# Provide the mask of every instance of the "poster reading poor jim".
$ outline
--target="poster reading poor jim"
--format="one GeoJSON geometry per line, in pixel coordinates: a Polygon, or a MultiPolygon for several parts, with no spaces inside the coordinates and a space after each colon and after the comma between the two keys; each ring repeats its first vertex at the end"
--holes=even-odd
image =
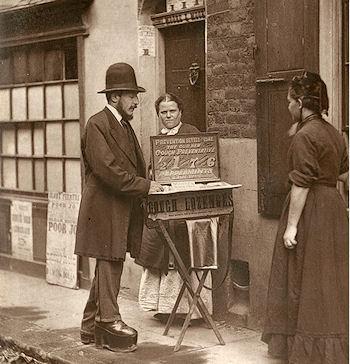
{"type": "Polygon", "coordinates": [[[46,278],[47,282],[71,288],[77,288],[77,257],[74,253],[76,226],[80,200],[80,194],[72,193],[49,193],[47,228],[47,242],[46,265],[46,278]]]}

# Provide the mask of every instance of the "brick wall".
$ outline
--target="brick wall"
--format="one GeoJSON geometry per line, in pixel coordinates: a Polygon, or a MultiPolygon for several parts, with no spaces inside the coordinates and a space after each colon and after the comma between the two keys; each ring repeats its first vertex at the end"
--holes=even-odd
{"type": "Polygon", "coordinates": [[[256,101],[255,80],[255,68],[253,52],[255,42],[254,29],[254,0],[207,0],[207,110],[209,131],[218,131],[221,137],[250,138],[256,138],[256,120],[255,105],[256,101]]]}

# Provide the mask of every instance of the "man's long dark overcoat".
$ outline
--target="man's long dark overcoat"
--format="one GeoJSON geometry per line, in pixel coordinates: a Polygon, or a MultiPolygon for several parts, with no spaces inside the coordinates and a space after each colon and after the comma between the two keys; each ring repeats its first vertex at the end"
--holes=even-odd
{"type": "Polygon", "coordinates": [[[145,162],[138,142],[132,130],[135,147],[130,143],[126,129],[122,127],[109,110],[106,108],[90,118],[85,128],[82,140],[82,151],[85,168],[85,183],[79,213],[76,238],[75,254],[109,260],[125,259],[125,253],[129,250],[133,258],[137,256],[142,236],[143,222],[143,214],[140,206],[141,198],[148,193],[150,181],[146,179],[145,162]]]}

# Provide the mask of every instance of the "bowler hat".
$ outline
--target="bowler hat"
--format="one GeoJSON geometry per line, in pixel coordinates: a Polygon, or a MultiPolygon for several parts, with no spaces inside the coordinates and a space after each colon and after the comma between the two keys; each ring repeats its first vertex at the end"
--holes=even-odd
{"type": "Polygon", "coordinates": [[[113,91],[130,91],[143,92],[147,91],[144,88],[137,85],[136,80],[134,69],[130,65],[126,63],[115,63],[110,66],[107,70],[106,75],[106,88],[98,93],[105,93],[113,91]]]}

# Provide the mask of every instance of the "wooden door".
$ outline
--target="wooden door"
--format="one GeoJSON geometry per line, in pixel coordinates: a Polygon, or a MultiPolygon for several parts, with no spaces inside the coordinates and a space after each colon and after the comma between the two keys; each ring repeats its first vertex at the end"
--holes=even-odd
{"type": "Polygon", "coordinates": [[[200,21],[188,24],[173,26],[163,30],[165,45],[165,65],[166,91],[173,93],[180,97],[184,103],[183,122],[189,123],[195,126],[202,131],[206,131],[206,125],[205,80],[205,50],[204,27],[204,21],[200,21]],[[197,64],[199,68],[199,76],[197,81],[192,86],[189,79],[190,68],[193,64],[197,64]]]}
{"type": "Polygon", "coordinates": [[[279,216],[286,195],[288,191],[288,182],[286,158],[287,152],[290,142],[287,132],[292,123],[287,107],[287,98],[288,83],[293,76],[301,73],[305,70],[318,72],[319,58],[319,21],[318,0],[303,0],[285,1],[265,0],[256,2],[255,26],[256,40],[255,56],[257,77],[256,81],[257,93],[257,138],[258,160],[258,184],[259,212],[272,216],[279,216]]]}

